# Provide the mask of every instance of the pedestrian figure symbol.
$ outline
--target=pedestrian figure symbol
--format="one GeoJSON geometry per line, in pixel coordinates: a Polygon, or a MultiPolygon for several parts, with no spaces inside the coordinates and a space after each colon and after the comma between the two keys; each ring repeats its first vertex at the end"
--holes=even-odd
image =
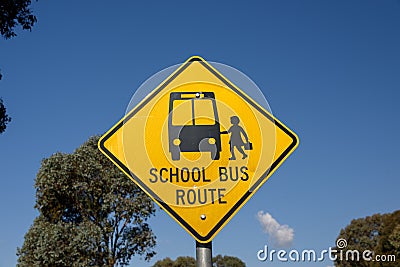
{"type": "Polygon", "coordinates": [[[226,133],[230,134],[230,142],[229,140],[231,156],[228,160],[236,160],[235,151],[235,147],[242,155],[242,159],[244,159],[248,157],[244,150],[252,150],[252,144],[249,140],[248,136],[244,129],[239,125],[240,121],[239,117],[237,116],[233,116],[229,119],[232,125],[226,132],[226,133]]]}

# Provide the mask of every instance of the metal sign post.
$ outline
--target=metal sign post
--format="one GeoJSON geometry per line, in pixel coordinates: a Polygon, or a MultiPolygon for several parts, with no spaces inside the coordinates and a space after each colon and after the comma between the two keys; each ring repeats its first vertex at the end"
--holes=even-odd
{"type": "Polygon", "coordinates": [[[196,242],[196,267],[212,267],[212,241],[208,242],[209,243],[201,243],[197,241],[196,242]]]}

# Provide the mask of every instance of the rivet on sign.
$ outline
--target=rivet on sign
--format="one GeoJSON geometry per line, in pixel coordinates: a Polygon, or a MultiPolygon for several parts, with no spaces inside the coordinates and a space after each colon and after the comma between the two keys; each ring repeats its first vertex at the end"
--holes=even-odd
{"type": "Polygon", "coordinates": [[[206,218],[206,216],[207,215],[203,214],[200,216],[201,220],[205,220],[206,218]]]}

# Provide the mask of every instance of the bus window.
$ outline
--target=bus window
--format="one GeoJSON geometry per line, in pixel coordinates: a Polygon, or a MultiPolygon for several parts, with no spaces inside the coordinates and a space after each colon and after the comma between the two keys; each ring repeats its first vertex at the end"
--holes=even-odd
{"type": "Polygon", "coordinates": [[[214,107],[211,99],[206,99],[202,98],[204,99],[198,99],[194,100],[194,107],[195,125],[215,125],[214,107]]]}
{"type": "Polygon", "coordinates": [[[192,125],[193,125],[192,114],[192,110],[191,101],[189,100],[175,100],[173,101],[172,120],[172,124],[177,126],[192,125]]]}

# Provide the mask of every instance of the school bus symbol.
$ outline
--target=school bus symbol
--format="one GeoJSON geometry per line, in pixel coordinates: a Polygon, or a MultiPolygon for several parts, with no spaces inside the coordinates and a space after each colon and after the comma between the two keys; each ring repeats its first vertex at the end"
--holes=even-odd
{"type": "Polygon", "coordinates": [[[211,160],[217,160],[220,158],[221,146],[221,134],[217,108],[214,92],[170,92],[168,125],[169,149],[173,161],[180,160],[181,152],[211,152],[211,160]]]}

